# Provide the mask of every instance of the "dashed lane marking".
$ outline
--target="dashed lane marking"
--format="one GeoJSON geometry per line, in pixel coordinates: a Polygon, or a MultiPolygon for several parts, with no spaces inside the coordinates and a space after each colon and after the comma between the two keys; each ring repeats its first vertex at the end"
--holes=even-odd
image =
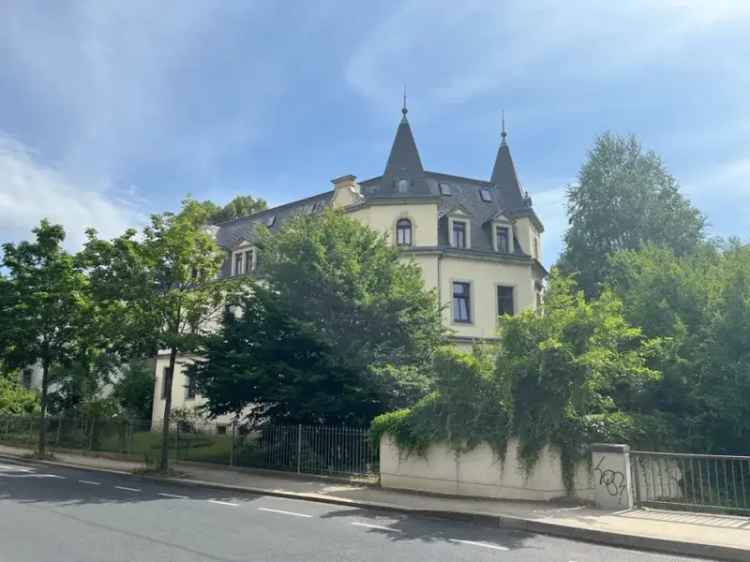
{"type": "Polygon", "coordinates": [[[307,518],[311,518],[312,515],[300,513],[268,508],[259,507],[258,510],[261,511],[269,512],[293,516],[307,518]]]}
{"type": "Polygon", "coordinates": [[[495,550],[504,551],[509,551],[510,549],[506,547],[501,546],[488,543],[472,541],[455,539],[450,539],[450,542],[469,545],[487,548],[495,550]]]}
{"type": "Polygon", "coordinates": [[[396,533],[402,533],[403,531],[399,529],[396,529],[389,527],[381,525],[371,524],[359,522],[352,522],[351,525],[367,528],[386,531],[396,533]]]}
{"type": "Polygon", "coordinates": [[[120,486],[114,486],[116,489],[133,492],[141,492],[141,489],[132,488],[128,487],[120,486]]]}
{"type": "Polygon", "coordinates": [[[210,503],[227,506],[235,507],[239,506],[239,504],[235,503],[217,500],[206,500],[210,503]]]}
{"type": "Polygon", "coordinates": [[[79,480],[77,481],[81,484],[96,486],[100,486],[101,484],[102,483],[98,482],[87,480],[79,480]]]}
{"type": "Polygon", "coordinates": [[[7,470],[23,472],[31,472],[35,469],[30,468],[20,465],[8,465],[0,464],[0,470],[7,470]]]}
{"type": "Polygon", "coordinates": [[[158,493],[156,494],[163,497],[172,498],[183,499],[187,499],[187,496],[174,494],[166,493],[158,493]]]}

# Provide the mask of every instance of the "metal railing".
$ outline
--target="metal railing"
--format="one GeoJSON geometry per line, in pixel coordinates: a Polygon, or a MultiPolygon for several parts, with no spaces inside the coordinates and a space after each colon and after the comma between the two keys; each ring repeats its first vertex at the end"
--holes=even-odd
{"type": "Polygon", "coordinates": [[[631,451],[631,466],[635,501],[637,505],[680,510],[708,511],[743,514],[750,513],[750,456],[712,455],[631,451]]]}
{"type": "MultiPolygon", "coordinates": [[[[170,458],[179,461],[188,461],[289,471],[312,474],[347,475],[369,475],[377,473],[378,447],[372,444],[368,429],[342,426],[294,425],[275,425],[265,424],[257,428],[237,424],[221,423],[194,418],[173,420],[170,424],[168,445],[170,458]]],[[[47,429],[47,446],[50,451],[79,451],[85,453],[106,453],[154,465],[159,459],[162,440],[162,423],[120,417],[92,417],[86,416],[66,417],[48,416],[45,421],[47,429]]],[[[0,443],[28,448],[36,448],[41,420],[39,416],[0,416],[0,443]]]]}
{"type": "Polygon", "coordinates": [[[235,446],[235,464],[239,465],[315,474],[331,474],[366,475],[376,473],[378,450],[373,444],[368,429],[344,426],[288,425],[267,425],[256,431],[238,432],[239,437],[235,446]]]}

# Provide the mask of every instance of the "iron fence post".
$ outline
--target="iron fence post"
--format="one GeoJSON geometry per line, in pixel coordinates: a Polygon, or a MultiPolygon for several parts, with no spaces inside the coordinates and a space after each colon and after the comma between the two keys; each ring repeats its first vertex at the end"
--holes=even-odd
{"type": "Polygon", "coordinates": [[[234,466],[235,460],[235,451],[237,431],[236,430],[237,421],[236,418],[232,420],[231,438],[230,449],[229,467],[234,466]]]}
{"type": "Polygon", "coordinates": [[[302,438],[302,425],[298,423],[297,456],[297,473],[301,473],[301,460],[302,438]]]}

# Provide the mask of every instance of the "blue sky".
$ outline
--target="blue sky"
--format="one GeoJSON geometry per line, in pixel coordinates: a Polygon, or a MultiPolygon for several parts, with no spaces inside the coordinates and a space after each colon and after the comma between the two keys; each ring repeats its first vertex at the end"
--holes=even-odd
{"type": "Polygon", "coordinates": [[[71,250],[79,246],[87,225],[110,237],[144,222],[150,213],[176,209],[186,194],[223,203],[237,194],[252,194],[277,204],[329,189],[329,179],[351,173],[362,179],[381,174],[398,123],[402,83],[407,83],[411,123],[426,169],[488,179],[499,141],[500,110],[505,108],[511,149],[520,176],[546,226],[545,263],[555,262],[565,226],[564,187],[573,181],[596,135],[606,130],[637,134],[645,147],[658,152],[694,203],[708,216],[712,235],[750,237],[750,3],[744,0],[514,1],[297,2],[35,1],[0,4],[0,241],[20,241],[43,216],[66,225],[71,250]]]}

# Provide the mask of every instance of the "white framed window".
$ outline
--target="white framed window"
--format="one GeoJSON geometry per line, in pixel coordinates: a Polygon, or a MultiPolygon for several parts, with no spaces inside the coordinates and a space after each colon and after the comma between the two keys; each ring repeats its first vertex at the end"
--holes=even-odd
{"type": "Polygon", "coordinates": [[[454,281],[452,284],[452,308],[453,322],[456,323],[468,324],[472,323],[471,288],[471,283],[464,281],[454,281]]]}
{"type": "Polygon", "coordinates": [[[514,316],[516,308],[515,303],[515,289],[513,286],[501,285],[497,285],[497,315],[501,316],[507,315],[514,316]]]}
{"type": "Polygon", "coordinates": [[[235,276],[252,273],[255,270],[257,262],[257,248],[245,245],[233,251],[232,258],[232,269],[231,274],[235,276]]]}
{"type": "Polygon", "coordinates": [[[407,218],[400,218],[396,224],[396,242],[398,246],[411,246],[413,242],[413,233],[412,222],[407,218]]]}
{"type": "Polygon", "coordinates": [[[496,238],[495,242],[496,246],[496,251],[503,253],[510,253],[511,245],[511,230],[509,226],[505,225],[495,225],[495,234],[496,238]]]}

